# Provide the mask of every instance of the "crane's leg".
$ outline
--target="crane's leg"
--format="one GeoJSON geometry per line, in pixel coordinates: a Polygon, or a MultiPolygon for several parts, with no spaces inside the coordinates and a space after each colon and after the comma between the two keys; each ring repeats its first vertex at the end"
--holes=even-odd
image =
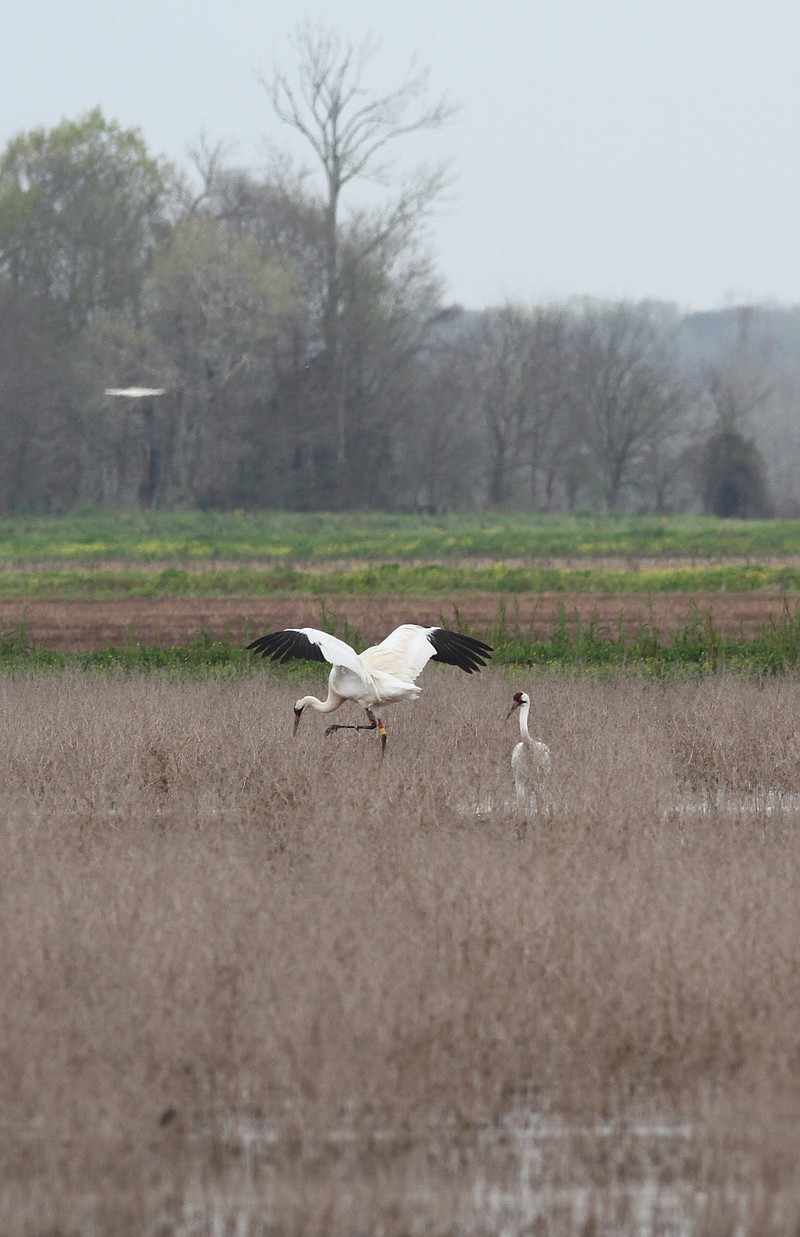
{"type": "Polygon", "coordinates": [[[329,725],[324,732],[326,736],[340,729],[346,729],[365,730],[369,731],[378,729],[381,741],[381,751],[382,757],[385,751],[387,735],[385,726],[381,719],[377,718],[368,707],[365,711],[369,720],[367,724],[348,724],[334,723],[329,725]]]}
{"type": "Polygon", "coordinates": [[[329,725],[325,730],[325,734],[328,735],[340,729],[375,730],[379,725],[378,720],[368,707],[365,711],[369,720],[367,724],[348,724],[334,723],[329,725]]]}

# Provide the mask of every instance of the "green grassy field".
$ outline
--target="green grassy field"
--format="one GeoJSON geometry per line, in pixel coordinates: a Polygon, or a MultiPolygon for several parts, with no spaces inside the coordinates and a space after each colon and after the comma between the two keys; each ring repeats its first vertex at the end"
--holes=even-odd
{"type": "MultiPolygon", "coordinates": [[[[433,611],[450,617],[462,594],[476,591],[498,594],[492,633],[496,664],[612,669],[625,666],[656,675],[679,668],[705,672],[733,666],[772,674],[794,670],[800,659],[800,625],[796,595],[800,593],[800,521],[721,521],[705,517],[418,516],[375,513],[348,516],[193,512],[7,519],[0,523],[0,596],[22,600],[138,597],[303,595],[320,599],[342,595],[423,596],[431,599],[433,611]],[[535,634],[514,619],[514,597],[544,592],[632,594],[746,592],[756,589],[784,595],[784,603],[753,640],[719,633],[710,614],[691,609],[666,637],[645,621],[635,630],[601,624],[590,617],[577,622],[563,608],[547,635],[535,634]]],[[[0,634],[0,656],[5,666],[61,667],[71,665],[226,673],[253,670],[255,661],[235,644],[204,637],[166,648],[142,648],[133,638],[127,647],[70,655],[32,646],[24,626],[0,634]]]]}
{"type": "Polygon", "coordinates": [[[379,513],[327,514],[174,512],[129,514],[86,513],[59,517],[19,517],[0,520],[0,563],[79,565],[169,563],[179,566],[226,561],[294,566],[355,559],[364,562],[451,562],[474,558],[501,561],[521,558],[535,565],[549,558],[590,561],[606,558],[685,560],[687,564],[736,558],[756,563],[800,555],[800,521],[725,521],[699,516],[586,516],[502,515],[482,513],[427,516],[379,513]]]}
{"type": "Polygon", "coordinates": [[[377,564],[356,568],[324,571],[294,567],[254,567],[223,569],[211,566],[196,571],[171,566],[157,571],[133,567],[55,570],[47,568],[30,570],[6,569],[0,573],[0,595],[17,598],[146,597],[268,595],[272,594],[351,595],[393,594],[437,597],[475,591],[512,595],[526,593],[627,593],[643,595],[678,592],[747,592],[762,589],[790,593],[800,593],[800,567],[753,565],[654,568],[633,570],[519,567],[500,562],[493,565],[399,564],[377,564]]]}
{"type": "Polygon", "coordinates": [[[741,592],[762,589],[800,593],[800,521],[721,521],[706,517],[591,517],[488,515],[429,517],[376,513],[340,516],[193,512],[21,518],[0,522],[0,595],[7,597],[189,596],[291,594],[375,594],[445,596],[475,590],[508,595],[539,592],[590,593],[741,592]]]}

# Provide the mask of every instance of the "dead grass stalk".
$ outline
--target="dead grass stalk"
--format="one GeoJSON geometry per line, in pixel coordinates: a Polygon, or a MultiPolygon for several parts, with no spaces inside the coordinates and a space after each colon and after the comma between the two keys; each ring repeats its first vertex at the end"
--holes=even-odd
{"type": "Polygon", "coordinates": [[[2,1157],[0,1231],[10,1234],[425,1233],[658,1231],[675,1214],[700,1231],[786,1232],[800,1220],[800,1171],[790,1150],[800,1111],[800,877],[798,684],[728,678],[698,683],[550,678],[519,683],[489,672],[470,680],[431,666],[419,704],[389,715],[389,749],[381,765],[375,735],[344,732],[325,740],[322,719],[306,718],[291,740],[293,687],[146,677],[17,676],[0,679],[0,1017],[2,1157]],[[533,694],[532,725],[553,751],[552,811],[527,822],[514,812],[509,759],[516,732],[502,720],[517,686],[533,694]]]}

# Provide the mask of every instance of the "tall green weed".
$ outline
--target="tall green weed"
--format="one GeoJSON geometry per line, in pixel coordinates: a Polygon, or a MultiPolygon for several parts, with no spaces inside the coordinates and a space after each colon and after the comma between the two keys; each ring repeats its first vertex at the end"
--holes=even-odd
{"type": "MultiPolygon", "coordinates": [[[[730,669],[777,675],[795,673],[800,665],[800,606],[785,604],[779,614],[768,617],[754,638],[725,634],[716,629],[712,613],[701,613],[695,605],[665,634],[660,634],[653,621],[642,619],[632,630],[621,615],[616,623],[604,622],[597,614],[584,618],[561,604],[547,631],[541,632],[536,616],[524,626],[515,606],[510,613],[504,600],[500,600],[491,631],[472,633],[489,640],[494,648],[493,665],[596,670],[632,669],[651,676],[680,672],[712,674],[730,669]]],[[[71,666],[85,669],[134,670],[222,674],[263,672],[292,678],[321,673],[326,668],[299,662],[283,668],[264,662],[227,638],[220,640],[206,633],[171,646],[140,646],[133,637],[122,646],[82,653],[67,653],[30,645],[25,627],[0,634],[0,669],[61,669],[71,666]]],[[[360,649],[365,644],[360,631],[322,602],[320,625],[360,649]]],[[[470,630],[455,604],[449,614],[440,614],[440,623],[466,631],[470,630]]]]}

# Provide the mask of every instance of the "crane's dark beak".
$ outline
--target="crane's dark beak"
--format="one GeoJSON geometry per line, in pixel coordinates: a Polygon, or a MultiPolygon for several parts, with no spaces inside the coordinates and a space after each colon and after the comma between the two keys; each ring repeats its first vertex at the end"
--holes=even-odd
{"type": "Polygon", "coordinates": [[[509,719],[515,710],[520,707],[520,702],[514,701],[506,716],[505,721],[509,719]]]}
{"type": "Polygon", "coordinates": [[[300,721],[303,711],[302,707],[299,709],[295,709],[294,712],[293,737],[296,734],[300,721]]]}

